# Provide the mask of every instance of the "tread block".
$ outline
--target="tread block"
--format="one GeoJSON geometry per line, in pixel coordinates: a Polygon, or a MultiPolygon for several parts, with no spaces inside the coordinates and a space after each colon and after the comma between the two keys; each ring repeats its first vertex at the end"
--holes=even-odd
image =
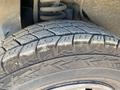
{"type": "Polygon", "coordinates": [[[72,33],[85,33],[85,31],[76,27],[70,26],[68,27],[64,27],[64,29],[66,29],[72,33]]]}
{"type": "Polygon", "coordinates": [[[36,42],[32,42],[28,44],[24,45],[19,55],[20,59],[19,62],[19,64],[20,62],[22,67],[27,66],[36,62],[34,61],[37,59],[36,54],[36,49],[38,41],[34,41],[36,42]]]}
{"type": "MultiPolygon", "coordinates": [[[[111,55],[116,55],[117,54],[116,50],[117,52],[118,39],[113,37],[105,36],[105,47],[106,53],[113,54],[111,55]]],[[[119,55],[119,52],[118,53],[119,55]]]]}
{"type": "Polygon", "coordinates": [[[112,45],[116,47],[116,46],[118,43],[118,39],[117,38],[105,36],[105,44],[108,45],[112,45]]]}
{"type": "Polygon", "coordinates": [[[33,36],[28,34],[29,35],[25,35],[21,37],[15,39],[19,42],[19,43],[24,44],[28,43],[37,39],[37,38],[33,36]]]}
{"type": "Polygon", "coordinates": [[[77,27],[85,27],[85,25],[81,23],[76,22],[72,23],[74,22],[70,23],[73,25],[70,26],[77,27]]]}
{"type": "Polygon", "coordinates": [[[72,45],[73,39],[73,35],[69,35],[65,36],[62,36],[60,40],[58,41],[57,48],[58,56],[67,55],[74,53],[73,52],[72,45]]]}
{"type": "Polygon", "coordinates": [[[99,30],[95,28],[91,28],[84,26],[86,27],[77,27],[87,32],[88,33],[97,34],[101,34],[101,29],[99,32],[99,30]]]}
{"type": "Polygon", "coordinates": [[[49,24],[44,26],[44,29],[49,29],[53,28],[57,28],[61,27],[57,24],[55,23],[53,24],[49,24]]]}
{"type": "Polygon", "coordinates": [[[89,42],[92,36],[91,34],[76,34],[74,37],[74,44],[73,42],[74,49],[74,53],[77,54],[82,54],[84,52],[85,53],[89,53],[90,52],[89,47],[90,49],[89,44],[89,42]]]}
{"type": "Polygon", "coordinates": [[[105,53],[106,55],[105,44],[104,39],[105,41],[105,39],[103,35],[93,35],[93,37],[91,39],[89,47],[90,45],[90,51],[93,53],[105,53]]]}
{"type": "Polygon", "coordinates": [[[26,30],[22,30],[12,35],[16,36],[13,38],[17,38],[28,34],[30,33],[26,30]]]}
{"type": "Polygon", "coordinates": [[[34,25],[30,26],[26,28],[24,28],[28,31],[30,32],[28,33],[31,33],[43,30],[44,28],[44,26],[38,25],[34,25]]]}
{"type": "Polygon", "coordinates": [[[3,43],[12,41],[14,38],[13,36],[10,36],[4,40],[3,43]]]}
{"type": "Polygon", "coordinates": [[[19,45],[16,41],[12,40],[8,41],[7,41],[3,43],[3,47],[7,50],[11,49],[17,46],[19,46],[19,45]]]}
{"type": "Polygon", "coordinates": [[[32,35],[34,35],[39,38],[43,38],[48,37],[54,35],[54,34],[46,30],[42,30],[42,31],[32,33],[32,35]]]}
{"type": "Polygon", "coordinates": [[[103,44],[103,46],[105,42],[104,41],[104,36],[102,35],[94,35],[91,40],[91,44],[103,44]]]}
{"type": "Polygon", "coordinates": [[[74,37],[74,41],[75,45],[77,43],[89,43],[90,40],[92,36],[91,34],[76,34],[74,37]]]}
{"type": "Polygon", "coordinates": [[[66,22],[67,23],[63,23],[57,24],[61,27],[67,27],[72,26],[72,23],[66,22]]]}
{"type": "Polygon", "coordinates": [[[18,63],[19,59],[18,56],[22,47],[23,46],[18,46],[20,47],[17,47],[13,49],[7,51],[4,56],[2,61],[4,68],[5,69],[7,73],[9,73],[16,70],[20,68],[20,64],[18,63]]]}
{"type": "Polygon", "coordinates": [[[38,58],[41,58],[43,60],[49,59],[55,57],[56,55],[56,51],[55,47],[58,40],[59,40],[60,36],[56,36],[52,37],[46,38],[40,40],[38,44],[37,49],[38,58]]]}
{"type": "Polygon", "coordinates": [[[65,30],[63,29],[65,28],[60,28],[62,27],[58,28],[53,28],[48,30],[56,34],[57,35],[70,34],[72,32],[65,30]]]}

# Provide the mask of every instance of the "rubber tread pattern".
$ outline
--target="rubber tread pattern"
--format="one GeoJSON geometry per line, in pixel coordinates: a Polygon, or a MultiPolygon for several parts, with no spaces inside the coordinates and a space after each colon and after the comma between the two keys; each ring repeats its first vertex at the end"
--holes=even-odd
{"type": "MultiPolygon", "coordinates": [[[[7,90],[13,90],[14,87],[18,88],[14,90],[22,90],[25,88],[27,90],[32,90],[36,89],[35,82],[40,88],[40,90],[50,90],[48,89],[43,89],[44,86],[43,85],[44,80],[42,78],[42,81],[38,83],[37,81],[38,79],[43,77],[46,76],[57,73],[65,71],[81,69],[86,67],[93,68],[103,68],[103,67],[108,69],[108,70],[112,68],[113,69],[119,69],[120,71],[120,61],[118,57],[106,55],[98,55],[93,54],[89,55],[77,55],[65,57],[59,58],[57,58],[40,63],[36,64],[26,68],[21,69],[19,72],[15,72],[14,74],[10,75],[9,74],[9,78],[12,78],[8,81],[11,83],[6,83],[6,85],[1,87],[5,88],[7,90]],[[33,81],[33,85],[30,85],[31,81],[33,81]],[[30,84],[27,84],[28,82],[30,84]],[[27,83],[26,82],[27,80],[27,83]]],[[[117,74],[116,80],[120,81],[119,77],[117,74]]],[[[7,78],[6,78],[2,80],[5,84],[7,78]]],[[[50,81],[50,85],[53,80],[54,83],[54,79],[53,77],[50,81]]],[[[89,74],[87,76],[84,72],[84,71],[80,73],[83,74],[85,74],[87,77],[89,74]]],[[[111,74],[114,76],[116,76],[116,73],[111,74]]],[[[96,73],[100,74],[102,73],[102,71],[96,73]]],[[[91,73],[95,71],[93,70],[92,70],[91,73]]],[[[69,76],[72,76],[67,74],[69,78],[69,76]]],[[[49,82],[48,80],[47,84],[49,82]]],[[[115,90],[117,90],[116,88],[115,90]]]]}
{"type": "Polygon", "coordinates": [[[46,22],[38,24],[28,27],[21,31],[9,37],[13,37],[4,41],[3,45],[0,49],[0,58],[1,66],[0,64],[1,70],[0,68],[0,73],[6,73],[0,76],[1,78],[8,74],[10,74],[22,68],[27,67],[31,65],[35,64],[39,62],[42,62],[46,60],[64,56],[71,55],[84,54],[82,53],[100,54],[113,55],[119,57],[120,57],[120,49],[119,38],[115,37],[115,36],[105,32],[104,29],[98,26],[84,22],[80,21],[73,21],[65,20],[61,21],[56,21],[46,22]]]}

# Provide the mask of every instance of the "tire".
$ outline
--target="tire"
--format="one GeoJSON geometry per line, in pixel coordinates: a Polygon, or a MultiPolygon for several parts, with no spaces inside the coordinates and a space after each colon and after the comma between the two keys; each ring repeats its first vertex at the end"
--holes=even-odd
{"type": "MultiPolygon", "coordinates": [[[[4,42],[0,49],[0,58],[1,62],[0,69],[0,90],[54,90],[53,88],[64,87],[63,86],[84,84],[92,88],[91,84],[98,86],[98,85],[107,88],[111,88],[107,90],[120,90],[120,51],[119,38],[104,30],[104,29],[96,25],[95,25],[81,21],[76,21],[64,20],[62,21],[53,21],[41,23],[31,26],[30,26],[19,32],[14,34],[8,38],[4,42]]],[[[87,86],[85,90],[93,90],[91,89],[87,88],[87,86]]],[[[101,90],[106,90],[102,88],[101,90]]],[[[68,88],[64,90],[69,90],[68,88]]],[[[59,90],[61,89],[54,89],[59,90]]]]}

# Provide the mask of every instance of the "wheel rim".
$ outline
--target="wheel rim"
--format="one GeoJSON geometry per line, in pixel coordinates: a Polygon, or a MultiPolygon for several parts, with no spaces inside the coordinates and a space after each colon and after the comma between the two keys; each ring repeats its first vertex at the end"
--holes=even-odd
{"type": "Polygon", "coordinates": [[[106,86],[95,84],[80,84],[78,85],[73,85],[62,87],[56,88],[54,89],[50,89],[53,90],[114,90],[111,88],[106,86]]]}
{"type": "Polygon", "coordinates": [[[65,85],[63,83],[60,87],[59,85],[55,87],[50,88],[47,90],[115,90],[113,87],[105,83],[96,81],[81,81],[83,82],[79,81],[81,82],[74,84],[76,83],[72,84],[72,83],[65,85]]]}

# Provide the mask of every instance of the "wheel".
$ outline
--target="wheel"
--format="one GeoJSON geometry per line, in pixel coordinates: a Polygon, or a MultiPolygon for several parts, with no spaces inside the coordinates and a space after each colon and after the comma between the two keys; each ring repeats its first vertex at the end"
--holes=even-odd
{"type": "Polygon", "coordinates": [[[119,38],[104,30],[104,29],[98,26],[93,24],[80,21],[60,20],[62,21],[53,21],[41,23],[31,26],[30,26],[19,32],[14,34],[5,40],[1,48],[0,53],[1,66],[0,71],[0,86],[2,90],[120,90],[120,77],[119,79],[120,73],[120,51],[119,38]]]}

